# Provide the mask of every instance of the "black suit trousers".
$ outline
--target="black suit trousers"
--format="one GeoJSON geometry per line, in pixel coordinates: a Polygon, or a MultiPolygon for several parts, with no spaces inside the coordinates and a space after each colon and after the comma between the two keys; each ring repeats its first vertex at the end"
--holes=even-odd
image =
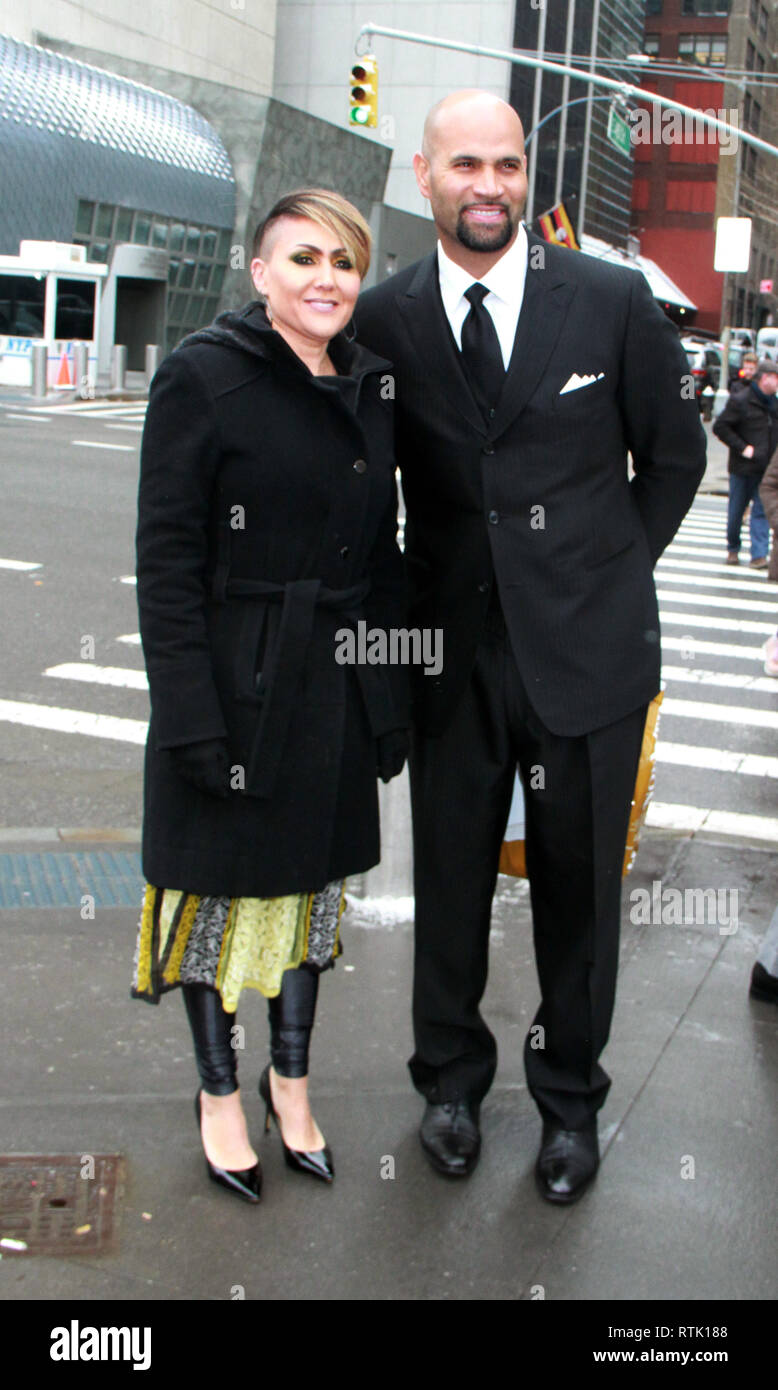
{"type": "Polygon", "coordinates": [[[526,1039],[524,1056],[528,1087],[544,1119],[574,1130],[587,1124],[604,1102],[611,1082],[598,1061],[611,1029],[618,961],[623,854],[646,714],[644,705],[611,725],[579,737],[557,737],[544,726],[532,707],[511,648],[499,605],[494,605],[487,618],[471,679],[448,727],[436,738],[414,731],[410,764],[414,836],[416,920],[413,1016],[416,1049],[409,1065],[415,1087],[435,1104],[462,1098],[479,1103],[492,1084],[497,1062],[496,1042],[478,1008],[487,982],[491,906],[516,768],[520,770],[526,801],[526,855],[541,1003],[526,1039]]]}

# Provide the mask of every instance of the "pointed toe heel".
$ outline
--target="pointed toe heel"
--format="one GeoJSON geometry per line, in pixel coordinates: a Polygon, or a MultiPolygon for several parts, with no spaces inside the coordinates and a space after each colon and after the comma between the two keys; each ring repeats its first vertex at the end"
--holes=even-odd
{"type": "Polygon", "coordinates": [[[317,1151],[299,1151],[291,1149],[284,1140],[278,1115],[273,1104],[270,1083],[270,1064],[268,1064],[260,1077],[258,1086],[259,1094],[265,1105],[265,1133],[270,1132],[271,1116],[275,1121],[281,1139],[286,1165],[294,1171],[308,1174],[328,1183],[334,1180],[334,1167],[332,1153],[328,1145],[317,1151]]]}
{"type": "MultiPolygon", "coordinates": [[[[251,1203],[256,1204],[260,1201],[263,1177],[260,1162],[244,1170],[227,1170],[211,1163],[206,1154],[205,1161],[209,1177],[216,1183],[251,1203]]],[[[194,1105],[198,1127],[201,1131],[201,1089],[196,1095],[194,1105]]]]}

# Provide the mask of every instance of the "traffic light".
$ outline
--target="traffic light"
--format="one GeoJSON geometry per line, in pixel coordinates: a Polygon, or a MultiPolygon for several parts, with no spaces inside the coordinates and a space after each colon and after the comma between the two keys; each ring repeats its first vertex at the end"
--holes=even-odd
{"type": "Polygon", "coordinates": [[[377,61],[374,55],[366,54],[357,60],[351,69],[349,82],[350,92],[350,124],[361,126],[377,127],[378,121],[378,72],[377,61]]]}

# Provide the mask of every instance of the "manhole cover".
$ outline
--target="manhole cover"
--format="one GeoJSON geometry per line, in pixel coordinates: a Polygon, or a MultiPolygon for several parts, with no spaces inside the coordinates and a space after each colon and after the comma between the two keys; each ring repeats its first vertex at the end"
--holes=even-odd
{"type": "Polygon", "coordinates": [[[54,1255],[107,1252],[114,1248],[115,1223],[124,1183],[124,1160],[121,1155],[83,1155],[0,1155],[0,1253],[4,1258],[13,1255],[54,1255]]]}

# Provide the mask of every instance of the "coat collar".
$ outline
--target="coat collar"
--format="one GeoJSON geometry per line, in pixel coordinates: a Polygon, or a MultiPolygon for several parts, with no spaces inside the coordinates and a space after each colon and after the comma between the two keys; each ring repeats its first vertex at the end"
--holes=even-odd
{"type": "Polygon", "coordinates": [[[481,434],[495,437],[505,431],[520,413],[543,377],[560,334],[576,285],[565,272],[564,256],[583,254],[550,246],[545,240],[528,230],[528,265],[523,299],[512,354],[493,421],[485,421],[473,396],[443,307],[439,286],[436,250],[420,261],[407,289],[398,299],[398,306],[426,377],[434,381],[456,410],[481,434]]]}
{"type": "MultiPolygon", "coordinates": [[[[301,372],[311,378],[312,373],[284,339],[271,325],[261,300],[252,300],[237,311],[226,311],[217,316],[211,325],[185,337],[175,350],[199,343],[216,343],[301,372]]],[[[329,354],[339,373],[352,376],[358,380],[370,373],[391,371],[391,363],[347,336],[344,330],[330,339],[329,354]]]]}

